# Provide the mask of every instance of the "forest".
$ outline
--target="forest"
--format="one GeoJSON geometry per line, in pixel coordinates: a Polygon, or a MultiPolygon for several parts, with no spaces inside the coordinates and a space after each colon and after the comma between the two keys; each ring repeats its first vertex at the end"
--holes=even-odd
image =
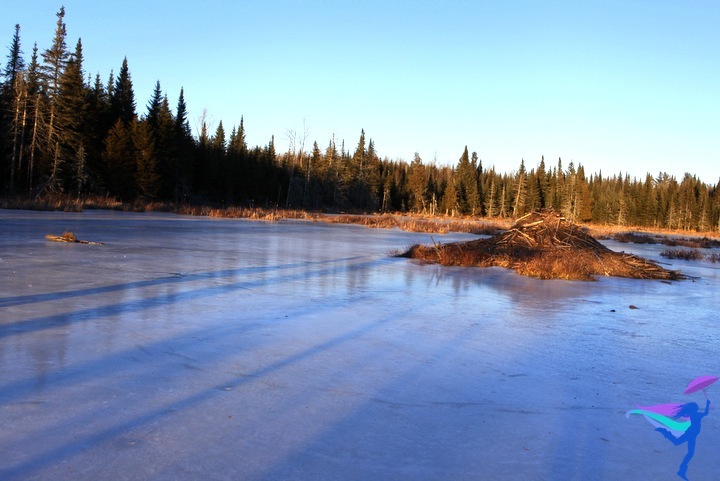
{"type": "Polygon", "coordinates": [[[381,158],[372,139],[361,129],[357,143],[346,147],[344,140],[329,139],[326,144],[306,147],[306,135],[293,135],[287,152],[276,152],[274,137],[262,146],[247,146],[244,121],[228,130],[220,121],[212,133],[204,120],[196,136],[190,128],[184,91],[180,90],[177,104],[172,108],[158,80],[144,108],[138,108],[127,58],[123,59],[117,74],[90,76],[84,71],[82,41],[68,47],[64,8],[59,9],[52,45],[41,51],[35,43],[27,60],[21,45],[21,28],[17,24],[9,45],[6,64],[0,72],[0,194],[5,198],[56,196],[79,198],[98,196],[124,201],[223,206],[262,206],[338,212],[406,212],[458,216],[480,216],[490,218],[517,218],[538,208],[553,208],[573,222],[710,232],[720,232],[720,184],[707,185],[688,172],[681,180],[662,172],[639,179],[623,174],[586,173],[582,165],[540,158],[535,166],[526,166],[523,158],[515,172],[505,173],[485,168],[477,153],[459,145],[457,163],[448,167],[424,162],[416,152],[411,162],[381,158]]]}

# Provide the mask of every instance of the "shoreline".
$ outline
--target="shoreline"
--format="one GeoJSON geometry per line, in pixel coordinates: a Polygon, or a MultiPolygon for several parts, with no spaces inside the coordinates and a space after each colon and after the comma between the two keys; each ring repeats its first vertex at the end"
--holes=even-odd
{"type": "MultiPolygon", "coordinates": [[[[362,225],[369,228],[397,228],[404,231],[427,233],[468,233],[478,235],[494,235],[509,229],[515,221],[510,218],[506,219],[409,213],[337,213],[278,208],[230,206],[225,208],[199,205],[180,205],[156,202],[144,203],[122,203],[113,199],[97,198],[74,200],[66,198],[51,198],[36,200],[10,199],[3,198],[0,202],[0,209],[17,210],[80,212],[84,210],[111,210],[129,212],[161,212],[215,218],[235,218],[275,222],[282,220],[304,220],[316,222],[362,225]]],[[[595,238],[603,240],[613,240],[624,243],[644,243],[695,248],[720,248],[720,232],[704,232],[648,228],[643,226],[601,225],[578,223],[580,227],[595,238]]]]}

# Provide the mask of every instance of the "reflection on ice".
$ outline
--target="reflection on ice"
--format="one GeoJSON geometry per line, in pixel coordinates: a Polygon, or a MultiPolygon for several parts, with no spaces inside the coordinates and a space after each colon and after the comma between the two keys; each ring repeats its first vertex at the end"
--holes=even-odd
{"type": "MultiPolygon", "coordinates": [[[[100,212],[76,214],[0,211],[0,417],[0,479],[415,479],[671,479],[682,454],[653,433],[625,419],[624,413],[637,402],[680,402],[686,381],[700,374],[717,374],[717,267],[709,263],[675,261],[672,266],[700,279],[674,283],[607,278],[592,282],[540,281],[499,269],[446,268],[389,257],[391,250],[432,241],[428,235],[301,222],[272,223],[100,212]],[[43,235],[69,229],[81,237],[106,242],[103,246],[50,244],[43,235]]],[[[710,480],[719,466],[720,426],[710,412],[689,474],[710,480]]],[[[659,260],[661,246],[610,246],[659,260]]],[[[467,240],[467,235],[434,236],[436,241],[467,240]]]]}

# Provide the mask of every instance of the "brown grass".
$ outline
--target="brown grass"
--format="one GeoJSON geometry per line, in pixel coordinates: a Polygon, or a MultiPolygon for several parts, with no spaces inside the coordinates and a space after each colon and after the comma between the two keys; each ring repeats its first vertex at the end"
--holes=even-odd
{"type": "Polygon", "coordinates": [[[657,237],[646,234],[640,234],[632,232],[623,232],[612,235],[613,236],[609,237],[618,242],[624,243],[647,244],[657,244],[659,241],[657,237]]]}
{"type": "Polygon", "coordinates": [[[719,256],[717,254],[713,254],[706,256],[700,251],[692,249],[669,249],[661,252],[660,251],[660,255],[669,259],[677,259],[689,261],[690,260],[702,260],[706,259],[712,262],[717,262],[716,258],[719,256]]]}
{"type": "Polygon", "coordinates": [[[356,224],[372,228],[385,228],[389,229],[396,228],[406,231],[428,233],[438,233],[442,234],[452,232],[469,233],[479,235],[493,235],[505,229],[509,224],[484,220],[470,219],[452,220],[439,217],[433,218],[428,218],[417,216],[385,214],[381,215],[317,215],[313,220],[330,223],[356,224]]]}
{"type": "Polygon", "coordinates": [[[714,247],[720,247],[720,232],[716,231],[691,231],[674,229],[652,228],[637,226],[620,226],[587,224],[582,226],[587,229],[590,234],[599,239],[614,239],[620,242],[635,242],[636,240],[640,243],[666,243],[665,239],[669,242],[683,242],[686,240],[691,243],[698,239],[706,239],[710,243],[715,243],[714,247]]]}

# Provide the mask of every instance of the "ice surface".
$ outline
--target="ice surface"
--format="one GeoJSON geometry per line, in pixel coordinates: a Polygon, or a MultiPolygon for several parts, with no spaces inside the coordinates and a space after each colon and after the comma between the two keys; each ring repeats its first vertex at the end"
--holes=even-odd
{"type": "MultiPolygon", "coordinates": [[[[52,213],[0,211],[0,480],[622,480],[673,479],[687,448],[673,446],[640,418],[623,416],[634,405],[705,400],[702,394],[681,394],[692,377],[719,373],[718,266],[705,262],[673,261],[671,266],[700,279],[673,283],[606,278],[593,282],[539,281],[501,269],[445,268],[388,256],[413,244],[469,239],[468,235],[441,236],[291,221],[274,223],[112,212],[52,213]],[[105,246],[45,242],[44,235],[67,231],[105,246]]],[[[714,409],[705,420],[688,473],[690,479],[716,479],[720,468],[720,417],[714,409]]],[[[607,243],[612,248],[660,260],[662,247],[607,243]]],[[[720,386],[708,389],[712,399],[720,386]]]]}

